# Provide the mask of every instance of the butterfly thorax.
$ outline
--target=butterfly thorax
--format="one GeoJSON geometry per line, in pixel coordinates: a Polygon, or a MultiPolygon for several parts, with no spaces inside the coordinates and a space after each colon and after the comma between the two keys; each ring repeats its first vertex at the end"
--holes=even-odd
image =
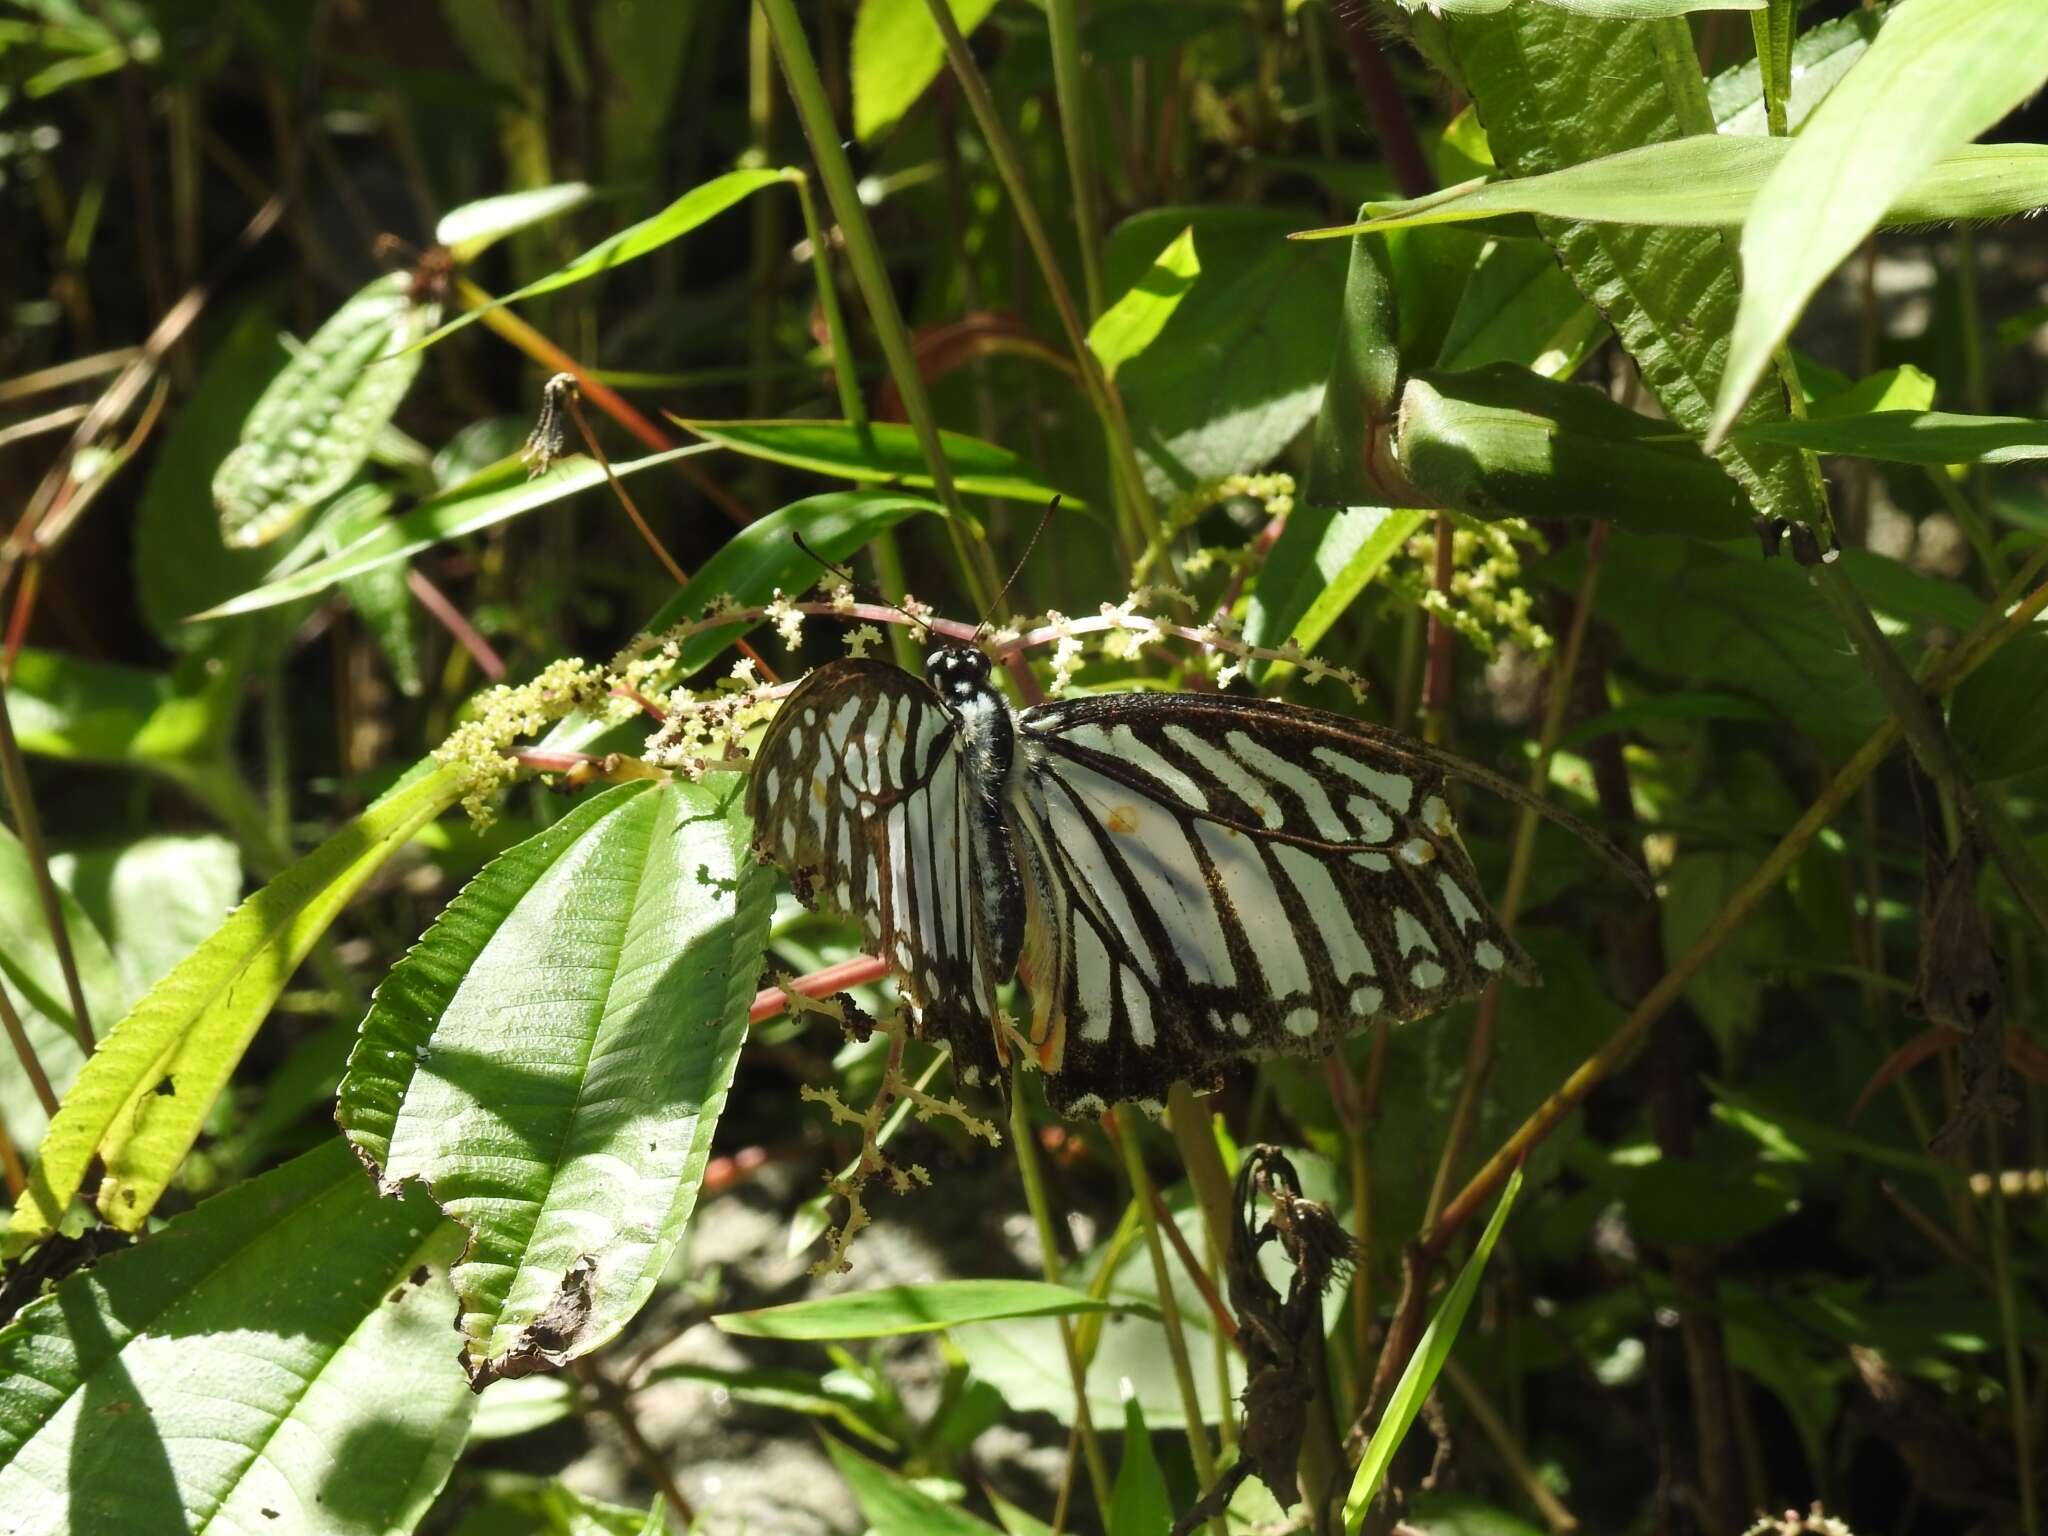
{"type": "Polygon", "coordinates": [[[960,646],[940,646],[926,656],[925,675],[955,723],[962,755],[961,770],[968,786],[968,829],[976,883],[973,895],[990,975],[1006,980],[1015,969],[1025,933],[1022,883],[1002,809],[1017,754],[1016,714],[990,681],[990,661],[981,650],[960,646]]]}

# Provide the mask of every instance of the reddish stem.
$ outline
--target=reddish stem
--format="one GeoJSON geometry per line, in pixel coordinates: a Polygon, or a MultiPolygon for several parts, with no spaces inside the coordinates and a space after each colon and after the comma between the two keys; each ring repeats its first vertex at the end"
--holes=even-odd
{"type": "Polygon", "coordinates": [[[415,565],[408,565],[406,575],[408,589],[423,608],[439,622],[473,659],[484,676],[494,683],[501,682],[508,672],[502,658],[452,601],[415,565]]]}
{"type": "MultiPolygon", "coordinates": [[[[792,985],[797,994],[811,998],[825,997],[854,986],[867,984],[881,979],[889,973],[887,961],[862,955],[796,978],[792,985]]],[[[758,992],[750,1008],[750,1024],[759,1024],[784,1012],[788,1006],[789,994],[785,989],[772,987],[758,992]]]]}

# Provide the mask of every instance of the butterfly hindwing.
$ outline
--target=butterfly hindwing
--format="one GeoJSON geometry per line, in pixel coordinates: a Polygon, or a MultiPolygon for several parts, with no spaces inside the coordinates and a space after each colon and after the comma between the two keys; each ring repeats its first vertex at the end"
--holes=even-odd
{"type": "Polygon", "coordinates": [[[1220,695],[1129,694],[1061,701],[1023,712],[1021,852],[1044,863],[1053,896],[1033,918],[1034,1032],[1059,1041],[1057,1074],[1047,1079],[1055,1107],[1079,1113],[1120,1099],[1161,1100],[1173,1079],[1212,1079],[1220,1062],[1251,1053],[1320,1054],[1373,1018],[1410,1019],[1472,995],[1501,973],[1531,981],[1534,969],[1490,914],[1448,810],[1441,764],[1406,738],[1277,703],[1220,695]]]}
{"type": "Polygon", "coordinates": [[[818,669],[783,703],[756,752],[748,792],[757,855],[784,868],[800,901],[859,925],[865,947],[888,962],[926,1030],[951,1042],[964,1077],[997,1077],[990,1015],[994,990],[978,935],[963,756],[955,727],[934,691],[922,680],[885,663],[848,659],[818,669]]]}

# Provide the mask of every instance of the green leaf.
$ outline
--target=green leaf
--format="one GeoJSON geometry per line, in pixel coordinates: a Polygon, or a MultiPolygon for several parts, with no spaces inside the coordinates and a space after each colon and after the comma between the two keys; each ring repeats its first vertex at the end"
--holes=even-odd
{"type": "Polygon", "coordinates": [[[1264,468],[1316,416],[1336,341],[1330,321],[1343,299],[1343,275],[1327,253],[1290,244],[1279,237],[1294,223],[1287,209],[1153,209],[1125,221],[1110,237],[1105,254],[1105,284],[1113,292],[1129,287],[1170,237],[1191,226],[1202,268],[1151,346],[1120,367],[1118,381],[1145,477],[1155,495],[1172,498],[1220,477],[1264,468]]]}
{"type": "Polygon", "coordinates": [[[823,1442],[838,1472],[847,1483],[873,1536],[998,1536],[996,1529],[953,1505],[941,1502],[899,1475],[828,1437],[823,1442]]]}
{"type": "Polygon", "coordinates": [[[1542,1536],[1542,1529],[1525,1520],[1466,1495],[1437,1492],[1416,1491],[1403,1521],[1420,1536],[1542,1536]]]}
{"type": "Polygon", "coordinates": [[[467,266],[498,240],[583,205],[594,193],[589,184],[578,181],[507,193],[467,203],[444,214],[435,227],[434,242],[447,249],[458,265],[467,266]]]}
{"type": "Polygon", "coordinates": [[[1192,286],[1201,269],[1191,225],[1173,239],[1132,287],[1127,290],[1092,324],[1086,340],[1108,376],[1113,378],[1123,363],[1143,352],[1155,340],[1192,286]]]}
{"type": "MultiPolygon", "coordinates": [[[[0,946],[0,976],[14,997],[75,1036],[76,1031],[63,972],[46,919],[36,879],[27,854],[15,834],[0,823],[0,932],[8,936],[0,946]]],[[[133,994],[99,928],[68,892],[60,888],[57,897],[87,1008],[98,1031],[104,1032],[125,1010],[133,994]]]]}
{"type": "MultiPolygon", "coordinates": [[[[1523,215],[1591,222],[1715,229],[1740,223],[1773,173],[1797,141],[1713,133],[1651,144],[1545,174],[1459,186],[1405,202],[1367,205],[1372,216],[1356,224],[1302,231],[1291,238],[1313,240],[1368,232],[1523,215]]],[[[1965,145],[1925,168],[1915,180],[1896,189],[1880,220],[1894,226],[2017,216],[2048,205],[2048,146],[2025,144],[1965,145]]]]}
{"type": "Polygon", "coordinates": [[[650,183],[660,162],[666,141],[664,130],[673,112],[689,98],[678,85],[697,27],[707,8],[702,0],[681,0],[677,3],[649,5],[642,0],[605,0],[589,10],[589,24],[593,45],[608,78],[601,94],[605,178],[617,184],[650,183]]]}
{"type": "MultiPolygon", "coordinates": [[[[1304,506],[1292,512],[1259,572],[1248,609],[1245,633],[1250,644],[1272,647],[1291,640],[1311,650],[1429,516],[1423,511],[1356,506],[1337,511],[1304,506]]],[[[1274,662],[1262,672],[1262,687],[1294,671],[1290,663],[1274,662]]]]}
{"type": "Polygon", "coordinates": [[[1519,1167],[1510,1176],[1494,1212],[1473,1253],[1455,1279],[1418,1343],[1387,1403],[1380,1424],[1368,1444],[1344,1503],[1345,1532],[1358,1533],[1396,1451],[1419,1413],[1449,1354],[1487,1261],[1499,1237],[1523,1180],[1519,1167]]]}
{"type": "MultiPolygon", "coordinates": [[[[126,1000],[139,997],[211,934],[242,893],[242,862],[236,846],[224,837],[208,834],[153,834],[121,845],[74,848],[52,855],[52,870],[59,883],[75,898],[112,951],[126,989],[126,1000]]],[[[120,1014],[105,1015],[108,1023],[120,1014]]]]}
{"type": "MultiPolygon", "coordinates": [[[[577,1493],[557,1478],[540,1478],[493,1470],[482,1476],[481,1496],[467,1505],[463,1518],[448,1536],[667,1536],[666,1509],[658,1495],[650,1506],[631,1507],[577,1493]]],[[[483,1397],[478,1419],[490,1413],[492,1399],[505,1389],[505,1383],[483,1397]]]]}
{"type": "MultiPolygon", "coordinates": [[[[1788,126],[1795,132],[1812,110],[1867,48],[1881,21],[1879,11],[1859,9],[1845,16],[1805,28],[1795,37],[1791,50],[1791,91],[1786,103],[1788,126]]],[[[1708,81],[1708,102],[1720,133],[1760,136],[1768,133],[1768,117],[1759,62],[1754,57],[1708,81]]]]}
{"type": "MultiPolygon", "coordinates": [[[[924,0],[862,0],[853,28],[851,61],[854,131],[859,140],[869,140],[896,122],[916,102],[945,65],[943,42],[924,0]]],[[[995,0],[949,0],[951,13],[963,37],[969,37],[994,7],[995,0]]]]}
{"type": "Polygon", "coordinates": [[[1506,9],[1512,3],[1539,3],[1568,14],[1599,19],[1639,20],[1680,17],[1692,12],[1747,11],[1762,9],[1767,0],[1399,0],[1410,11],[1425,7],[1449,15],[1490,15],[1506,9]]]}
{"type": "Polygon", "coordinates": [[[242,903],[210,938],[160,980],[101,1041],[60,1106],[0,1249],[15,1255],[54,1231],[96,1157],[105,1168],[96,1203],[103,1217],[123,1231],[139,1230],[203,1124],[221,1088],[302,959],[350,897],[414,832],[453,802],[462,790],[459,772],[446,767],[421,774],[396,788],[242,903]]]}
{"type": "Polygon", "coordinates": [[[716,1316],[712,1320],[721,1331],[737,1335],[787,1339],[857,1339],[927,1332],[997,1319],[1066,1316],[1116,1311],[1156,1317],[1151,1307],[1102,1301],[1065,1286],[1029,1280],[955,1280],[916,1285],[898,1285],[716,1316]]]}
{"type": "Polygon", "coordinates": [[[858,1409],[863,1405],[829,1391],[830,1378],[821,1379],[813,1372],[768,1369],[736,1370],[686,1364],[655,1366],[642,1377],[643,1386],[670,1380],[699,1382],[712,1387],[737,1402],[831,1420],[849,1433],[889,1452],[898,1448],[895,1442],[865,1421],[858,1409]]]}
{"type": "Polygon", "coordinates": [[[231,548],[222,540],[220,517],[211,492],[211,477],[240,441],[242,424],[286,361],[271,312],[263,305],[250,305],[206,357],[197,390],[173,418],[154,455],[137,511],[134,538],[133,578],[141,614],[157,638],[173,650],[205,650],[215,641],[212,629],[182,624],[186,616],[242,591],[263,578],[284,545],[265,549],[231,548]]]}
{"type": "Polygon", "coordinates": [[[985,1488],[985,1493],[1007,1536],[1055,1536],[1053,1528],[1005,1498],[993,1488],[985,1488]]]}
{"type": "Polygon", "coordinates": [[[1674,441],[1668,426],[1628,410],[1594,388],[1548,380],[1525,369],[1497,365],[1466,373],[1422,373],[1411,379],[1404,391],[1396,440],[1403,470],[1420,500],[1484,518],[1605,518],[1634,533],[1678,533],[1705,539],[1727,538],[1745,529],[1745,502],[1735,481],[1687,440],[1674,441]]]}
{"type": "MultiPolygon", "coordinates": [[[[484,529],[606,483],[606,469],[595,461],[579,455],[558,462],[545,473],[531,478],[517,462],[499,464],[387,521],[345,550],[221,603],[193,618],[210,619],[268,608],[320,592],[335,583],[415,555],[439,543],[484,529]]],[[[612,473],[623,479],[682,457],[708,451],[704,445],[692,444],[612,466],[612,473]]]]}
{"type": "MultiPolygon", "coordinates": [[[[713,599],[725,594],[743,606],[766,604],[777,590],[792,594],[809,589],[821,572],[815,560],[795,544],[798,533],[824,561],[845,562],[881,533],[916,513],[945,516],[945,508],[932,500],[880,491],[857,490],[824,493],[787,505],[737,531],[643,627],[644,632],[658,635],[678,623],[700,616],[713,599]]],[[[678,676],[686,676],[709,663],[749,628],[742,623],[696,633],[682,643],[677,664],[678,676]]]]}
{"type": "Polygon", "coordinates": [[[474,1401],[445,1344],[453,1296],[444,1271],[461,1238],[423,1199],[381,1201],[339,1138],[176,1218],[135,1248],[108,1255],[31,1304],[0,1335],[0,1526],[56,1532],[302,1532],[325,1536],[410,1530],[432,1500],[460,1450],[474,1401]]]}
{"type": "Polygon", "coordinates": [[[344,303],[295,354],[264,391],[242,425],[239,445],[220,463],[213,476],[213,497],[220,514],[221,542],[234,549],[266,545],[349,482],[368,459],[376,435],[389,424],[420,368],[417,352],[388,355],[411,344],[437,318],[438,306],[412,301],[409,273],[392,273],[375,280],[344,303]]]}
{"type": "Polygon", "coordinates": [[[1581,298],[1547,246],[1535,240],[1498,239],[1480,257],[1453,313],[1436,366],[1461,371],[1503,361],[1526,366],[1550,378],[1572,374],[1601,329],[1598,312],[1581,298]]]}
{"type": "MultiPolygon", "coordinates": [[[[704,421],[671,416],[672,421],[711,443],[751,456],[836,478],[862,482],[882,482],[928,490],[934,483],[912,428],[904,423],[874,423],[865,431],[845,421],[814,420],[704,421]]],[[[1025,462],[1005,448],[959,433],[942,431],[939,435],[957,487],[964,492],[1045,504],[1057,493],[1068,507],[1081,508],[1085,503],[1040,481],[1025,462]]]]}
{"type": "Polygon", "coordinates": [[[604,239],[555,271],[489,303],[463,312],[418,340],[408,339],[407,351],[416,353],[481,318],[485,313],[597,277],[640,258],[688,234],[760,189],[789,180],[791,173],[782,170],[746,169],[729,171],[688,191],[656,214],[604,239]]]}
{"type": "Polygon", "coordinates": [[[222,658],[197,657],[182,663],[170,676],[36,649],[23,649],[8,687],[8,703],[23,752],[68,760],[153,769],[173,774],[216,754],[229,724],[242,668],[218,663],[222,658]]]}
{"type": "Polygon", "coordinates": [[[1140,1404],[1134,1396],[1124,1404],[1124,1435],[1123,1454],[1114,1486],[1108,1536],[1166,1536],[1174,1522],[1173,1512],[1140,1404]]]}
{"type": "Polygon", "coordinates": [[[1799,373],[1810,398],[1809,418],[1824,419],[1883,411],[1926,411],[1932,408],[1937,383],[1931,376],[1910,364],[1883,370],[1853,382],[1846,381],[1840,390],[1815,394],[1809,375],[1818,371],[1818,366],[1801,359],[1799,373]]]}
{"type": "Polygon", "coordinates": [[[1951,699],[1950,730],[1956,745],[1978,779],[1994,781],[2048,766],[2048,711],[2041,707],[2044,680],[2048,680],[2048,629],[2037,623],[2026,626],[1958,687],[1951,699]]]}
{"type": "MultiPolygon", "coordinates": [[[[1452,47],[1500,165],[1517,178],[1532,178],[1652,143],[1704,132],[1713,119],[1693,59],[1691,35],[1682,21],[1597,21],[1571,17],[1541,5],[1517,5],[1499,15],[1448,22],[1452,47]],[[1678,64],[1667,76],[1664,54],[1678,64]]],[[[1580,292],[1601,310],[1668,418],[1690,436],[1706,433],[1738,294],[1736,265],[1721,231],[1566,221],[1539,216],[1537,225],[1580,292]]],[[[1760,445],[1725,445],[1718,457],[1758,511],[1813,525],[1821,518],[1803,462],[1794,450],[1760,445]]],[[[1765,390],[1747,408],[1746,422],[1785,418],[1784,402],[1765,390]]]]}
{"type": "Polygon", "coordinates": [[[2035,0],[1915,0],[1896,8],[1868,50],[1813,113],[1761,190],[1743,225],[1740,249],[1745,280],[1713,415],[1711,438],[1727,433],[1812,295],[1927,169],[1995,124],[2048,79],[2048,9],[2035,0]]]}
{"type": "Polygon", "coordinates": [[[1839,414],[1744,427],[1733,435],[1745,440],[1791,446],[1818,453],[1924,465],[2020,463],[2048,458],[2048,419],[1981,416],[1925,410],[1882,410],[1859,414],[1839,414]]]}
{"type": "Polygon", "coordinates": [[[472,1237],[455,1271],[464,1362],[478,1383],[562,1364],[611,1339],[647,1299],[689,1221],[754,995],[772,902],[772,876],[747,856],[748,832],[733,785],[622,785],[581,803],[559,822],[489,863],[378,988],[342,1086],[337,1120],[389,1189],[416,1179],[472,1237]]]}
{"type": "Polygon", "coordinates": [[[1391,422],[1398,406],[1401,380],[1399,285],[1385,240],[1359,234],[1351,243],[1334,350],[1315,420],[1304,500],[1311,506],[1330,508],[1378,502],[1384,466],[1375,459],[1391,452],[1391,422]]]}

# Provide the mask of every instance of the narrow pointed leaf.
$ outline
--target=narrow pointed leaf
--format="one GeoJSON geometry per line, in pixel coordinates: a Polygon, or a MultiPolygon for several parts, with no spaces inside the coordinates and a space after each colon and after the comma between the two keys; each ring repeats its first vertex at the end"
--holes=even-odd
{"type": "Polygon", "coordinates": [[[439,307],[412,301],[409,273],[392,273],[376,280],[348,300],[298,351],[265,390],[243,425],[240,443],[216,469],[212,485],[224,544],[234,549],[269,543],[346,484],[366,462],[378,433],[387,426],[421,367],[417,352],[393,357],[433,324],[439,307]]]}
{"type": "Polygon", "coordinates": [[[1344,1505],[1344,1527],[1348,1534],[1359,1531],[1393,1457],[1421,1409],[1445,1363],[1521,1185],[1522,1173],[1518,1167],[1510,1178],[1473,1253],[1459,1273],[1416,1346],[1390,1398],[1355,1475],[1344,1505]]]}
{"type": "Polygon", "coordinates": [[[873,1536],[998,1536],[997,1529],[953,1505],[942,1502],[898,1474],[828,1437],[824,1443],[836,1469],[852,1491],[860,1512],[873,1536]]]}
{"type": "Polygon", "coordinates": [[[443,215],[435,228],[435,243],[446,248],[459,265],[467,265],[500,239],[580,206],[590,199],[594,190],[585,182],[569,182],[489,197],[460,206],[443,215]]]}
{"type": "Polygon", "coordinates": [[[1760,425],[1741,429],[1742,438],[1788,445],[1818,453],[1924,465],[2005,464],[2048,459],[2048,420],[2012,417],[1992,417],[1934,411],[1887,410],[1760,425]]]}
{"type": "Polygon", "coordinates": [[[1448,15],[1490,15],[1506,9],[1512,4],[1542,4],[1562,12],[1590,18],[1635,20],[1678,17],[1694,12],[1723,11],[1750,11],[1762,9],[1767,0],[1401,0],[1401,4],[1410,11],[1427,8],[1448,15]]]}
{"type": "MultiPolygon", "coordinates": [[[[709,421],[670,417],[676,424],[715,444],[754,457],[856,482],[881,482],[926,489],[934,483],[912,429],[904,423],[873,423],[864,434],[850,422],[826,420],[709,421]]],[[[1043,483],[1023,460],[1005,448],[959,433],[941,431],[939,435],[957,487],[965,492],[1045,504],[1056,492],[1069,507],[1085,506],[1077,497],[1043,483]]]]}
{"type": "Polygon", "coordinates": [[[640,258],[689,233],[757,191],[788,180],[790,174],[782,170],[744,169],[725,173],[688,191],[657,213],[599,242],[554,272],[479,307],[467,310],[408,346],[414,354],[481,318],[484,313],[596,277],[640,258]]]}
{"type": "Polygon", "coordinates": [[[338,1137],[288,1164],[201,1204],[129,1250],[109,1255],[30,1305],[0,1335],[0,1528],[48,1533],[189,1532],[201,1536],[272,1530],[327,1536],[412,1529],[443,1482],[462,1444],[475,1401],[445,1342],[453,1294],[445,1273],[461,1237],[423,1198],[383,1201],[338,1137]]]}
{"type": "Polygon", "coordinates": [[[462,784],[454,769],[429,771],[395,789],[241,904],[215,934],[159,981],[103,1039],[61,1104],[4,1238],[4,1252],[19,1253],[54,1230],[96,1157],[105,1167],[96,1203],[104,1218],[125,1231],[139,1230],[204,1123],[217,1095],[298,965],[344,904],[393,852],[455,800],[462,784]]]}
{"type": "MultiPolygon", "coordinates": [[[[1311,650],[1428,517],[1424,511],[1362,506],[1333,511],[1312,507],[1297,508],[1289,517],[1268,558],[1261,565],[1246,619],[1246,637],[1253,645],[1276,646],[1291,640],[1311,650]]],[[[1275,662],[1260,674],[1267,685],[1294,670],[1291,664],[1275,662]]]]}
{"type": "MultiPolygon", "coordinates": [[[[195,615],[193,619],[211,619],[268,608],[314,594],[338,582],[412,556],[445,541],[473,533],[606,483],[605,467],[580,455],[559,462],[542,475],[532,476],[516,460],[497,465],[387,521],[345,549],[195,615]]],[[[685,456],[709,451],[702,445],[692,444],[612,466],[612,473],[623,479],[685,456]]]]}
{"type": "Polygon", "coordinates": [[[748,832],[733,785],[635,784],[606,791],[485,867],[378,989],[343,1083],[338,1119],[389,1189],[417,1180],[471,1236],[456,1273],[464,1363],[477,1383],[561,1365],[612,1338],[650,1294],[690,1217],[756,988],[774,887],[746,854],[748,832]]]}
{"type": "Polygon", "coordinates": [[[1992,126],[2048,80],[2048,7],[2036,0],[1909,0],[1896,8],[1868,50],[1810,117],[1759,193],[1744,225],[1740,249],[1745,282],[1713,417],[1712,437],[1728,432],[1813,293],[1924,171],[1992,126]]]}
{"type": "MultiPolygon", "coordinates": [[[[1797,141],[1721,134],[1703,134],[1647,145],[1546,174],[1464,185],[1405,202],[1368,205],[1372,216],[1358,223],[1300,232],[1296,239],[1323,239],[1358,233],[1523,214],[1578,221],[1673,227],[1730,227],[1740,224],[1797,141]]],[[[2002,218],[2028,214],[2048,204],[2048,144],[1966,145],[1945,155],[1895,192],[1878,217],[1887,226],[2002,218]]]]}
{"type": "Polygon", "coordinates": [[[1134,1396],[1124,1403],[1124,1438],[1123,1453],[1115,1481],[1110,1512],[1110,1536],[1167,1536],[1174,1522],[1166,1487],[1139,1402],[1134,1396]]]}
{"type": "Polygon", "coordinates": [[[1064,1316],[1119,1311],[1154,1317],[1154,1309],[1142,1304],[1102,1301],[1070,1288],[1041,1281],[1013,1280],[959,1280],[887,1287],[713,1317],[714,1324],[724,1332],[746,1336],[792,1339],[855,1339],[935,1331],[960,1325],[1006,1318],[1064,1316]]]}

